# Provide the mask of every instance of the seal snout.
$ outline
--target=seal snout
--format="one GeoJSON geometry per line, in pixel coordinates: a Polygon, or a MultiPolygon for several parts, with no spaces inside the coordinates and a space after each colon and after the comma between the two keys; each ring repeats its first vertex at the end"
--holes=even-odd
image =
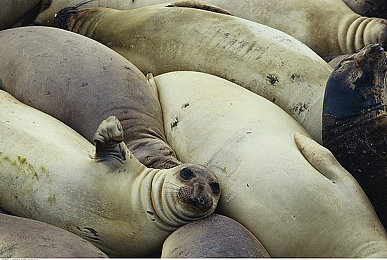
{"type": "Polygon", "coordinates": [[[203,172],[203,169],[197,169],[194,167],[185,167],[180,170],[178,174],[180,182],[183,184],[179,189],[178,194],[178,200],[184,204],[188,205],[192,209],[199,212],[206,212],[210,211],[216,207],[220,194],[220,186],[216,178],[212,173],[207,170],[203,172]]]}

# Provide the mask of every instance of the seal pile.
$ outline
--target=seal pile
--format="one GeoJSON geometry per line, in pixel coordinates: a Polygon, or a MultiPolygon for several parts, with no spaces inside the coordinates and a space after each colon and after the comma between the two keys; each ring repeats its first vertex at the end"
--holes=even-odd
{"type": "Polygon", "coordinates": [[[385,1],[353,1],[329,0],[315,1],[221,0],[193,1],[137,0],[133,1],[69,0],[8,1],[0,2],[0,207],[6,211],[0,214],[1,232],[0,256],[9,257],[244,257],[387,257],[387,124],[386,103],[387,89],[387,26],[385,1]]]}

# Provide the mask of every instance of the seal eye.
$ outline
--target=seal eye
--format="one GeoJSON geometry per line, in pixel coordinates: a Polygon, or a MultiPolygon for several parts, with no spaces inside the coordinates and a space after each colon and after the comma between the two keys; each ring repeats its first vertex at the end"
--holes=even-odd
{"type": "Polygon", "coordinates": [[[195,176],[195,175],[191,170],[187,168],[183,168],[180,173],[180,175],[184,180],[188,180],[194,178],[195,176]]]}
{"type": "Polygon", "coordinates": [[[217,182],[213,182],[209,184],[214,194],[218,194],[220,190],[220,187],[218,183],[217,182]]]}

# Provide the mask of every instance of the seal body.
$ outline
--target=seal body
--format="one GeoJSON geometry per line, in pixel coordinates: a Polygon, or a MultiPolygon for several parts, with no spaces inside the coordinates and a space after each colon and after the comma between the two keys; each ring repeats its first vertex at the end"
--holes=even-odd
{"type": "MultiPolygon", "coordinates": [[[[220,7],[227,10],[236,16],[272,27],[291,35],[307,45],[321,56],[339,55],[340,54],[351,53],[371,43],[379,43],[386,47],[387,41],[387,36],[385,32],[387,29],[386,21],[382,19],[378,19],[361,16],[352,11],[340,0],[323,0],[318,2],[311,0],[304,1],[298,0],[284,0],[280,1],[260,0],[236,0],[232,1],[218,0],[207,0],[206,3],[220,7]]],[[[133,1],[99,0],[84,4],[85,7],[99,6],[117,9],[133,9],[154,4],[159,4],[169,2],[165,0],[139,0],[133,1]]],[[[51,0],[49,6],[44,12],[40,13],[35,22],[47,25],[54,25],[54,15],[62,8],[76,5],[85,1],[77,0],[51,0]]],[[[380,14],[386,13],[385,8],[377,8],[375,6],[374,10],[379,10],[380,14]]],[[[374,0],[371,2],[380,2],[378,6],[385,5],[385,0],[374,0]]],[[[370,1],[347,1],[352,3],[361,2],[365,3],[370,1]]],[[[366,16],[376,16],[364,14],[366,16]]]]}
{"type": "Polygon", "coordinates": [[[387,54],[380,45],[371,45],[366,47],[358,53],[352,55],[342,60],[332,73],[328,81],[324,101],[324,117],[323,144],[330,149],[340,162],[357,180],[368,196],[385,227],[387,226],[387,146],[387,115],[386,111],[387,99],[387,54]]]}
{"type": "Polygon", "coordinates": [[[232,257],[243,258],[258,258],[269,257],[269,255],[262,245],[252,233],[235,220],[219,214],[214,214],[204,219],[194,221],[178,229],[168,236],[163,245],[162,258],[228,258],[232,257]]]}
{"type": "Polygon", "coordinates": [[[222,185],[222,196],[218,207],[219,213],[235,219],[254,234],[273,257],[343,257],[387,256],[387,240],[386,233],[368,199],[356,181],[345,169],[341,167],[329,151],[303,135],[308,134],[297,122],[281,109],[265,99],[223,79],[211,75],[195,72],[172,72],[155,77],[163,110],[167,139],[176,152],[180,160],[203,164],[214,172],[222,185]]]}
{"type": "Polygon", "coordinates": [[[192,165],[183,165],[170,169],[161,170],[147,168],[132,155],[123,142],[123,132],[118,120],[104,120],[94,136],[95,148],[85,139],[73,130],[59,121],[41,112],[21,103],[4,91],[0,91],[0,180],[2,184],[0,188],[0,206],[13,214],[45,222],[66,229],[91,242],[111,256],[149,256],[159,251],[165,238],[178,227],[189,222],[209,215],[215,210],[220,193],[220,188],[215,176],[204,167],[192,165]],[[191,172],[191,179],[185,180],[182,172],[191,172]],[[217,186],[218,190],[213,191],[212,186],[217,186]]]}
{"type": "Polygon", "coordinates": [[[144,73],[150,72],[154,75],[177,70],[189,70],[205,72],[230,80],[264,97],[278,105],[290,114],[308,130],[316,139],[321,140],[321,119],[322,99],[326,81],[332,70],[319,56],[306,46],[290,36],[284,33],[263,25],[228,15],[190,8],[178,7],[165,7],[165,5],[159,5],[131,10],[115,10],[107,8],[93,8],[76,11],[63,10],[57,16],[64,26],[73,31],[91,37],[115,50],[132,62],[144,73]]]}
{"type": "Polygon", "coordinates": [[[75,257],[82,258],[80,257],[96,258],[107,257],[104,253],[82,238],[62,229],[42,222],[19,217],[2,214],[0,214],[0,256],[6,258],[41,258],[48,257],[52,258],[67,257],[65,258],[75,257]]]}
{"type": "Polygon", "coordinates": [[[161,109],[158,99],[157,92],[149,83],[145,77],[134,65],[112,50],[92,40],[77,34],[55,28],[31,26],[30,27],[18,28],[0,32],[0,89],[6,90],[19,100],[52,116],[63,122],[92,142],[93,135],[101,121],[110,116],[116,116],[122,123],[124,134],[125,142],[132,153],[146,166],[154,168],[169,168],[180,164],[174,152],[166,142],[163,126],[161,109]]]}
{"type": "Polygon", "coordinates": [[[370,17],[380,17],[386,19],[387,19],[387,2],[383,0],[343,0],[343,2],[345,2],[348,7],[358,14],[370,17]]]}
{"type": "Polygon", "coordinates": [[[38,0],[2,0],[0,3],[0,30],[1,30],[9,28],[21,18],[34,8],[34,7],[38,5],[40,1],[38,0]]]}

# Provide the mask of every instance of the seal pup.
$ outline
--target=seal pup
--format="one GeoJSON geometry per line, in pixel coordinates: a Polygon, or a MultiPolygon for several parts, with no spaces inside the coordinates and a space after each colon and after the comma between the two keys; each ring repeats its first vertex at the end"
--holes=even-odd
{"type": "Polygon", "coordinates": [[[220,195],[221,189],[215,175],[202,165],[185,164],[169,169],[155,169],[147,168],[136,159],[123,142],[123,130],[117,118],[110,117],[102,122],[94,136],[95,147],[73,130],[61,122],[46,114],[21,103],[4,91],[0,91],[0,183],[0,206],[15,215],[38,220],[66,229],[87,240],[111,256],[128,257],[149,256],[161,250],[162,244],[168,235],[183,224],[208,216],[215,210],[220,195]]]}
{"type": "Polygon", "coordinates": [[[32,26],[1,31],[0,34],[0,88],[10,93],[19,100],[52,116],[68,125],[91,142],[95,131],[102,120],[114,114],[122,123],[126,144],[137,159],[148,167],[157,168],[169,168],[182,164],[177,159],[175,153],[166,142],[163,126],[162,114],[156,89],[152,88],[143,74],[130,62],[112,50],[95,41],[80,35],[55,28],[32,26]]]}
{"type": "Polygon", "coordinates": [[[171,72],[155,77],[163,113],[167,139],[181,161],[188,161],[202,164],[214,172],[222,185],[222,194],[217,210],[221,214],[231,217],[243,225],[256,236],[272,257],[366,257],[387,256],[387,235],[370,202],[355,179],[340,165],[329,151],[307,137],[308,133],[292,118],[280,108],[267,100],[221,78],[198,72],[171,72]]]}
{"type": "Polygon", "coordinates": [[[325,92],[323,114],[324,112],[323,127],[323,144],[332,151],[338,160],[357,180],[369,198],[385,227],[387,227],[387,126],[387,54],[380,45],[369,45],[359,52],[343,59],[333,72],[328,81],[325,92]]]}
{"type": "MultiPolygon", "coordinates": [[[[323,57],[327,56],[351,53],[369,44],[374,43],[387,44],[387,36],[385,32],[387,28],[386,20],[366,17],[356,14],[352,11],[340,0],[321,0],[317,2],[313,0],[282,0],[278,1],[264,0],[236,0],[232,1],[218,0],[205,0],[206,3],[227,10],[234,15],[245,19],[272,27],[284,32],[294,37],[307,45],[316,52],[323,57]]],[[[192,6],[191,1],[142,0],[131,1],[101,0],[96,0],[82,7],[107,7],[115,9],[133,9],[141,7],[169,2],[179,6],[192,6]]],[[[63,8],[77,5],[85,0],[50,0],[50,5],[47,9],[40,13],[35,22],[39,24],[54,26],[54,15],[63,8]]],[[[385,0],[375,0],[373,2],[383,2],[385,0]]]]}
{"type": "Polygon", "coordinates": [[[30,11],[36,6],[39,4],[40,0],[4,0],[0,1],[0,30],[6,29],[9,28],[20,19],[30,11]]]}
{"type": "Polygon", "coordinates": [[[5,258],[57,258],[62,257],[69,258],[73,257],[82,258],[98,258],[107,257],[104,253],[88,242],[84,239],[72,233],[59,228],[39,221],[3,214],[0,213],[0,257],[5,258]]]}
{"type": "Polygon", "coordinates": [[[285,33],[263,25],[233,16],[191,8],[177,7],[167,7],[163,4],[131,10],[116,10],[108,8],[92,8],[77,10],[70,8],[64,9],[57,14],[56,19],[61,26],[70,30],[90,37],[106,45],[119,53],[129,60],[145,74],[150,72],[154,75],[177,70],[188,70],[204,72],[222,77],[240,85],[266,98],[279,106],[291,115],[307,129],[315,139],[321,140],[322,114],[322,101],[325,85],[332,69],[325,61],[305,45],[285,33]]]}
{"type": "Polygon", "coordinates": [[[192,222],[181,227],[168,236],[163,245],[161,258],[166,258],[251,258],[265,258],[270,257],[266,250],[254,235],[237,221],[222,215],[214,214],[206,218],[192,222]]]}
{"type": "Polygon", "coordinates": [[[342,0],[350,9],[359,14],[362,15],[369,17],[378,17],[382,18],[387,19],[387,1],[383,0],[342,0]]]}

